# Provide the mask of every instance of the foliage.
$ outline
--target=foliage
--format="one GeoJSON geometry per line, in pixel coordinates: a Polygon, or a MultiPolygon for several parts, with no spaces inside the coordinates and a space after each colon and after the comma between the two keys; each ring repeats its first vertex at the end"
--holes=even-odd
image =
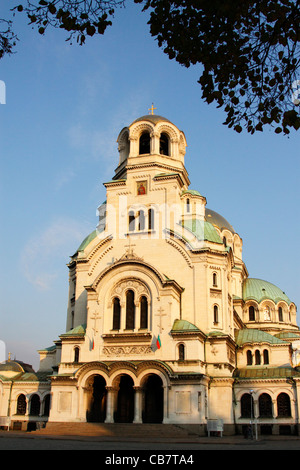
{"type": "MultiPolygon", "coordinates": [[[[256,131],[262,131],[265,124],[275,128],[275,132],[288,134],[291,128],[300,129],[300,118],[297,106],[300,102],[300,76],[299,72],[300,58],[300,0],[170,0],[133,0],[138,4],[142,4],[143,10],[151,12],[149,22],[151,35],[157,39],[159,45],[168,56],[186,67],[198,65],[201,71],[199,81],[202,91],[202,97],[208,104],[213,103],[225,110],[227,117],[224,124],[238,132],[245,128],[252,134],[256,131]]],[[[111,23],[115,7],[124,6],[126,0],[23,0],[22,4],[13,8],[14,13],[25,12],[31,25],[36,25],[40,34],[44,34],[49,26],[63,29],[69,33],[68,40],[75,38],[80,45],[84,44],[87,36],[102,34],[111,23]]],[[[0,59],[4,54],[12,52],[16,37],[12,31],[10,21],[0,19],[0,59]]]]}
{"type": "Polygon", "coordinates": [[[6,54],[11,54],[16,43],[17,38],[15,34],[13,33],[12,28],[12,22],[8,20],[2,19],[0,17],[0,59],[6,54]]]}
{"type": "Polygon", "coordinates": [[[202,63],[203,70],[199,80],[202,90],[202,98],[208,103],[216,103],[218,107],[223,107],[228,115],[225,124],[241,133],[243,124],[249,132],[262,131],[264,125],[273,125],[276,133],[289,133],[289,128],[299,129],[300,125],[300,118],[294,106],[300,101],[292,97],[293,87],[300,86],[299,66],[300,62],[300,2],[293,0],[242,0],[175,0],[171,1],[161,0],[135,0],[135,3],[142,3],[145,10],[150,9],[150,31],[168,56],[186,67],[202,63]]]}

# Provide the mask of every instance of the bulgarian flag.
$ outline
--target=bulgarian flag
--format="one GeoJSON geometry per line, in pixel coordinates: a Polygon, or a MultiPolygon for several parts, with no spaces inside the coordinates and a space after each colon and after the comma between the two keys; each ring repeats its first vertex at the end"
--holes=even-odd
{"type": "Polygon", "coordinates": [[[160,335],[158,335],[156,344],[158,349],[162,348],[161,347],[161,342],[160,335]]]}

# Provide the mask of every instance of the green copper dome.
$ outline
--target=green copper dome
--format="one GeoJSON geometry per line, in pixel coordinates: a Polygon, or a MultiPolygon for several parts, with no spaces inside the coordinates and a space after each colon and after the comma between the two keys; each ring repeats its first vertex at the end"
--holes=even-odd
{"type": "Polygon", "coordinates": [[[273,284],[269,282],[262,280],[253,278],[249,278],[244,281],[243,286],[243,300],[254,300],[259,303],[267,299],[271,300],[277,303],[280,301],[284,301],[290,304],[291,302],[287,295],[279,288],[273,284]]]}

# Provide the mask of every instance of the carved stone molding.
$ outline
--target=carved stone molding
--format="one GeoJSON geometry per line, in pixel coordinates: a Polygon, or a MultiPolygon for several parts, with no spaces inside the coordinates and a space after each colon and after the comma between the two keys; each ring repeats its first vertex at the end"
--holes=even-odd
{"type": "Polygon", "coordinates": [[[134,355],[149,354],[153,353],[151,346],[145,345],[147,346],[137,345],[139,346],[133,345],[129,345],[127,346],[105,346],[102,351],[104,355],[109,356],[118,356],[116,357],[127,355],[134,355]]]}

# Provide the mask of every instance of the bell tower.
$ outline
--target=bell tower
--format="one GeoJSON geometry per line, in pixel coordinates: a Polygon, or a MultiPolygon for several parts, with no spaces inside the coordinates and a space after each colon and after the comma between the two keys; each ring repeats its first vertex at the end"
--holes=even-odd
{"type": "Polygon", "coordinates": [[[115,172],[114,179],[118,179],[127,178],[128,171],[134,168],[139,169],[146,168],[155,170],[155,174],[163,174],[173,172],[179,173],[183,179],[186,186],[190,184],[184,164],[184,159],[187,145],[184,133],[177,128],[174,124],[167,119],[159,115],[153,114],[155,107],[150,108],[150,114],[140,117],[127,127],[123,128],[119,135],[117,140],[119,153],[119,164],[115,172]]]}

